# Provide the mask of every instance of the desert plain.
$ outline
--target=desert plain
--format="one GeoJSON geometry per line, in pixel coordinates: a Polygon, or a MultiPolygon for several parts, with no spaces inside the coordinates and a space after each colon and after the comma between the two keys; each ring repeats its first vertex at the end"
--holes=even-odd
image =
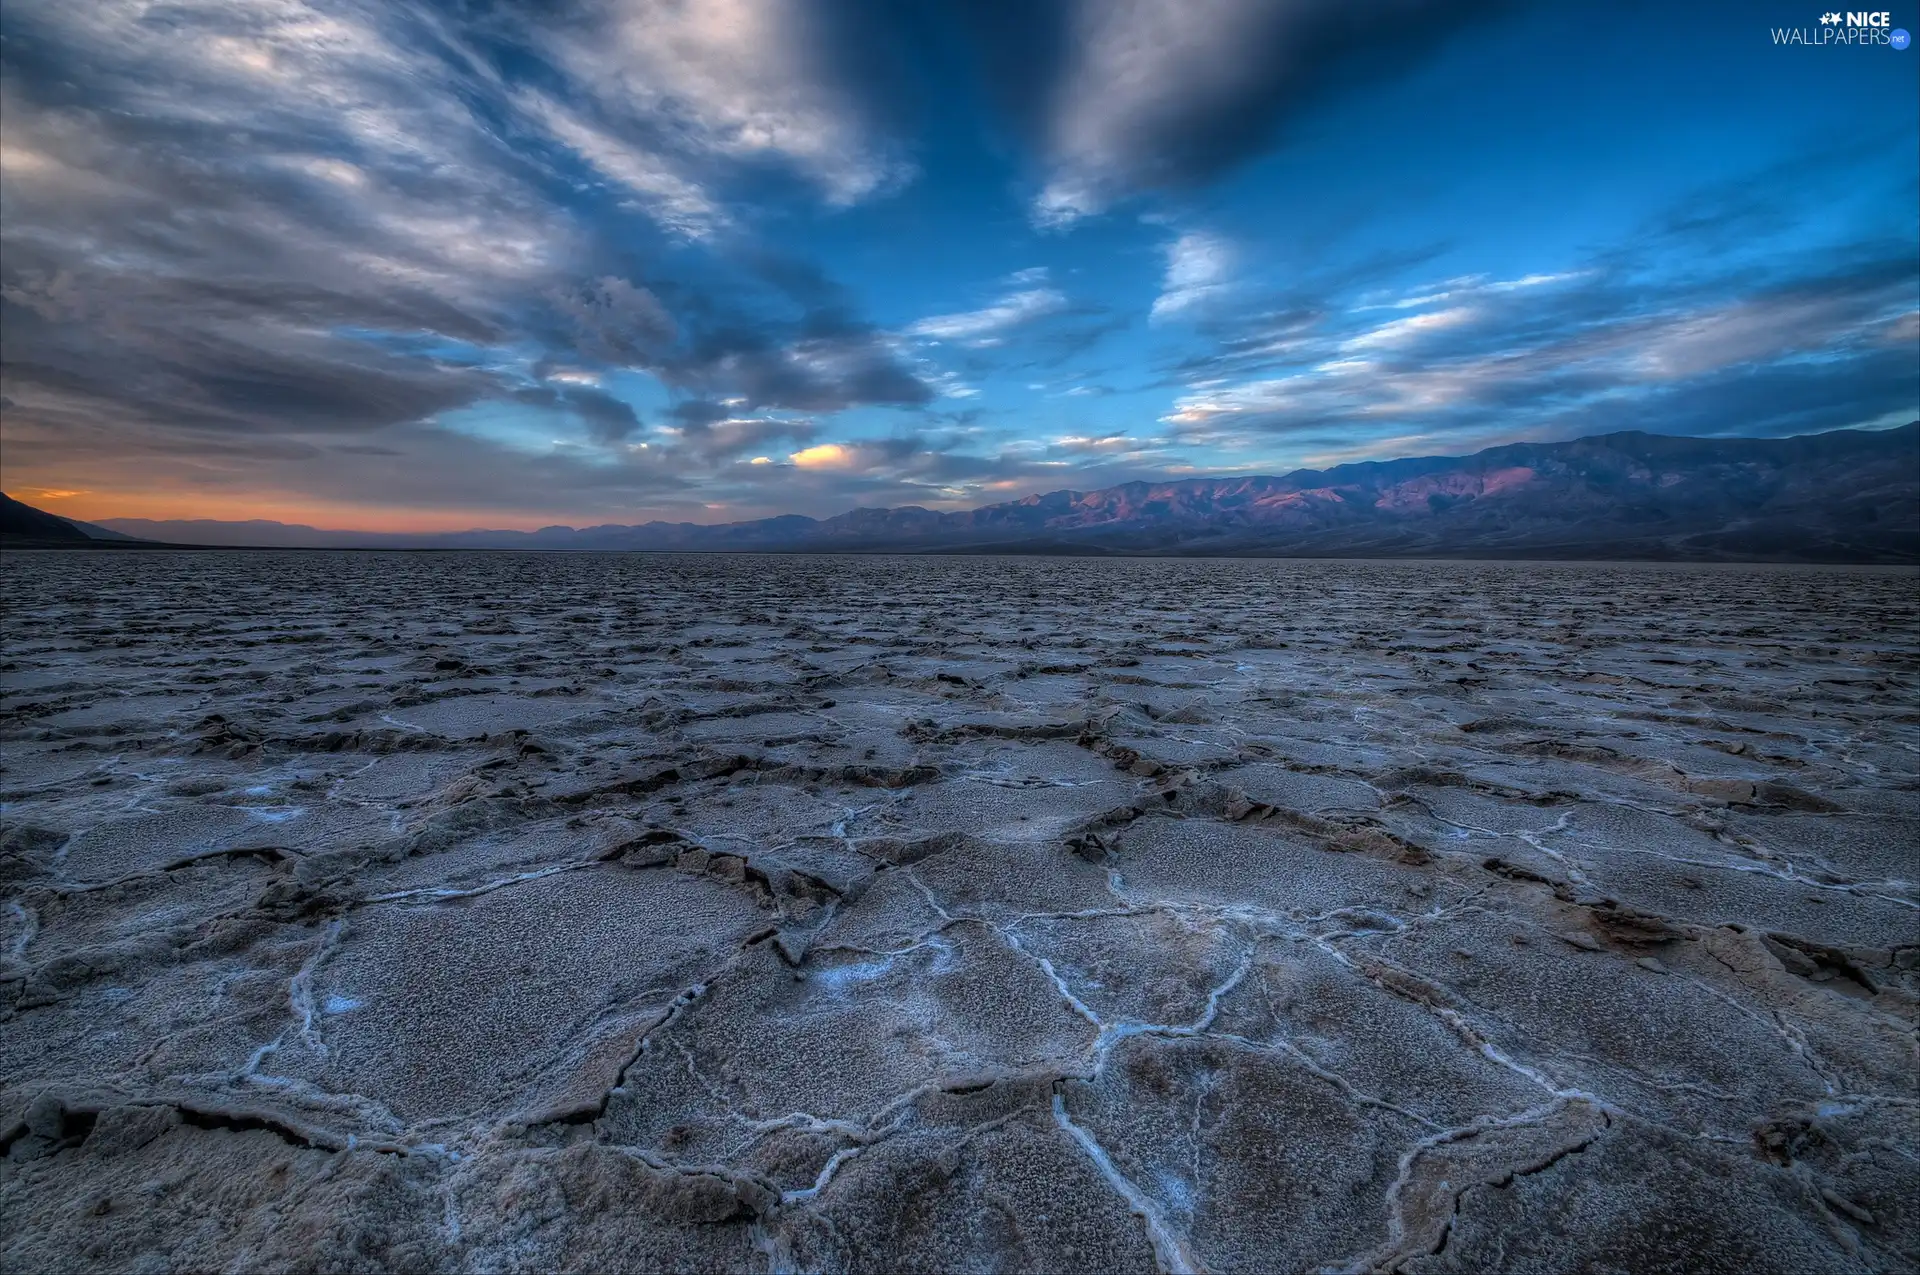
{"type": "Polygon", "coordinates": [[[916,1271],[1903,1272],[1920,1266],[1920,587],[1910,569],[1509,563],[163,551],[5,554],[0,736],[0,1268],[10,1271],[916,1271]]]}

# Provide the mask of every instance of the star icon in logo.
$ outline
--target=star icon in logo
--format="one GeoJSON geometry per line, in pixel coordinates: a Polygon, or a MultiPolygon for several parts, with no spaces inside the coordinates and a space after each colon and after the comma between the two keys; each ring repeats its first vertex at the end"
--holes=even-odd
{"type": "Polygon", "coordinates": [[[1823,14],[1820,19],[1821,25],[1838,25],[1841,21],[1841,15],[1837,13],[1829,12],[1823,14]]]}

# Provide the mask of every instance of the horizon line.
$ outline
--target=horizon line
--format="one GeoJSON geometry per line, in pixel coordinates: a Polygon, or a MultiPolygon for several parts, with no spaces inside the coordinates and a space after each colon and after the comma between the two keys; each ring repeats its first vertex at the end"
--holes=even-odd
{"type": "MultiPolygon", "coordinates": [[[[1185,484],[1282,480],[1305,474],[1326,474],[1345,469],[1434,460],[1465,460],[1513,447],[1550,448],[1631,436],[1697,442],[1744,442],[1762,444],[1848,433],[1887,433],[1920,427],[1920,417],[1898,423],[1859,424],[1798,434],[1768,435],[1680,435],[1641,430],[1618,430],[1541,442],[1522,440],[1493,444],[1470,452],[1413,454],[1348,461],[1325,467],[1304,466],[1274,472],[1234,472],[1141,478],[1089,488],[1063,487],[1031,490],[1019,496],[944,509],[918,504],[856,505],[822,517],[789,511],[709,522],[655,517],[635,522],[604,521],[579,524],[547,522],[534,526],[465,525],[421,529],[327,526],[260,517],[227,519],[207,517],[157,518],[111,514],[85,518],[31,505],[66,521],[114,530],[110,523],[236,528],[253,524],[325,535],[405,537],[496,535],[534,536],[544,532],[586,532],[603,529],[637,529],[650,527],[717,529],[792,518],[818,524],[861,512],[888,513],[915,510],[935,514],[968,513],[1058,495],[1081,496],[1133,487],[1171,487],[1185,484]]],[[[67,498],[84,492],[26,488],[40,500],[67,498]]],[[[486,549],[481,546],[415,546],[422,549],[486,549]]],[[[28,505],[18,494],[0,489],[0,494],[28,505]]],[[[712,550],[656,550],[660,552],[716,552],[712,550]]],[[[403,546],[366,546],[370,548],[399,548],[403,546]]]]}

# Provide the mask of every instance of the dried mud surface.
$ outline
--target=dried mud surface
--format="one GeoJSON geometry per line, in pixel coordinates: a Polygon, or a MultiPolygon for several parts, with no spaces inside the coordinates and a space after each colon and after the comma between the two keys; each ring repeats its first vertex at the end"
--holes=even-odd
{"type": "Polygon", "coordinates": [[[1907,1271],[1920,1265],[1919,597],[1911,571],[1456,564],[618,556],[8,553],[0,792],[0,1266],[11,1271],[1907,1271]]]}

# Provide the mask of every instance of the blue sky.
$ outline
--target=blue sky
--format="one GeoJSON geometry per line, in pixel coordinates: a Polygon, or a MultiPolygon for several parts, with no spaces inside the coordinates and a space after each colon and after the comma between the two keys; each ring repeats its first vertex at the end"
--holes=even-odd
{"type": "MultiPolygon", "coordinates": [[[[1852,43],[1780,44],[1784,28],[1821,35],[1820,8],[1773,3],[1687,5],[1158,0],[900,5],[871,0],[574,0],[544,4],[12,2],[0,35],[0,462],[8,491],[74,515],[265,517],[367,528],[702,520],[904,504],[951,507],[1145,477],[1262,472],[1617,430],[1760,436],[1901,423],[1920,413],[1920,52],[1854,34],[1852,43]]],[[[1920,29],[1920,13],[1892,10],[1889,27],[1920,29]]]]}

